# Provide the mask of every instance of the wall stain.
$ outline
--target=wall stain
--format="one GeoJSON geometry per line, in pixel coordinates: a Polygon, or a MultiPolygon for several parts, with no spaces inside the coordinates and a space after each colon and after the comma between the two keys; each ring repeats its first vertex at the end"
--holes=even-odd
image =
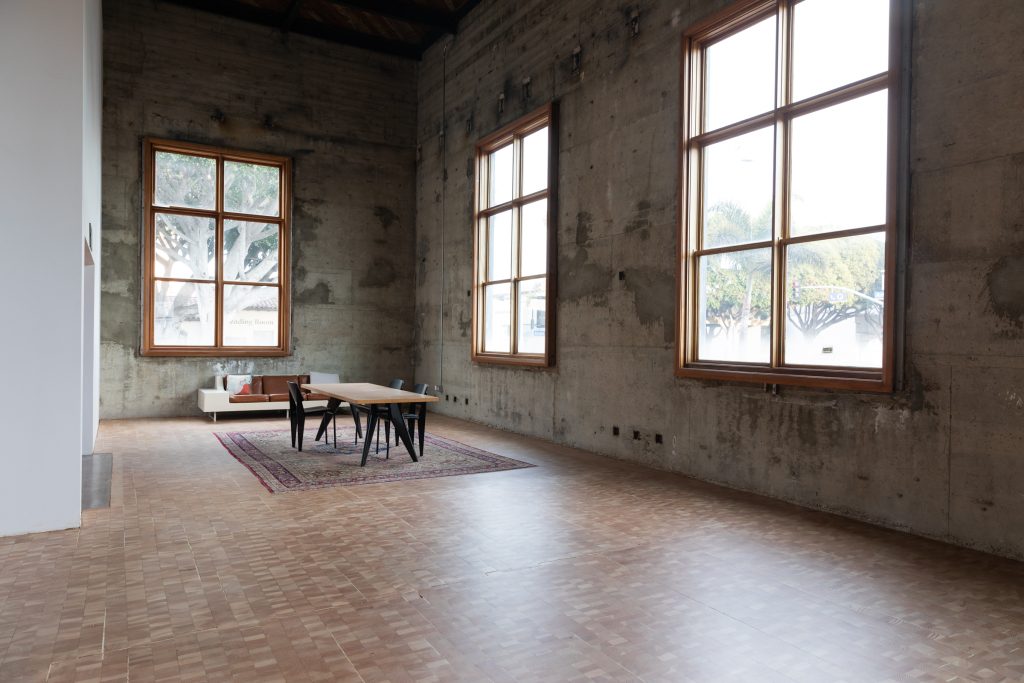
{"type": "Polygon", "coordinates": [[[588,251],[584,248],[578,248],[570,260],[559,262],[559,301],[564,302],[577,302],[585,298],[592,297],[598,305],[606,305],[611,274],[610,270],[588,260],[588,251]]]}
{"type": "Polygon", "coordinates": [[[641,240],[645,241],[649,239],[650,235],[650,227],[651,223],[649,217],[651,207],[651,203],[647,200],[641,200],[636,205],[636,212],[632,220],[627,223],[624,230],[627,234],[640,231],[641,240]]]}
{"type": "Polygon", "coordinates": [[[382,228],[386,230],[393,224],[397,222],[400,222],[397,214],[387,207],[383,206],[375,206],[373,211],[374,215],[380,223],[382,228]]]}
{"type": "Polygon", "coordinates": [[[295,292],[294,301],[299,304],[331,304],[331,291],[327,284],[323,282],[318,282],[314,287],[295,292]]]}
{"type": "Polygon", "coordinates": [[[1003,331],[1003,336],[1010,334],[1017,336],[1024,336],[1024,256],[1004,256],[996,262],[987,275],[987,286],[991,311],[1014,327],[1012,331],[1003,331]]]}
{"type": "Polygon", "coordinates": [[[653,269],[631,271],[625,281],[625,288],[633,293],[638,321],[645,326],[661,324],[663,328],[663,338],[666,343],[675,341],[675,313],[676,291],[674,274],[668,271],[653,269]]]}
{"type": "Polygon", "coordinates": [[[587,212],[578,212],[576,219],[577,223],[576,228],[576,244],[582,246],[586,244],[590,240],[592,229],[593,218],[591,214],[587,212]]]}
{"type": "Polygon", "coordinates": [[[378,288],[383,288],[389,286],[397,280],[397,272],[393,263],[382,257],[374,257],[373,261],[368,272],[359,280],[359,285],[363,287],[378,288]]]}

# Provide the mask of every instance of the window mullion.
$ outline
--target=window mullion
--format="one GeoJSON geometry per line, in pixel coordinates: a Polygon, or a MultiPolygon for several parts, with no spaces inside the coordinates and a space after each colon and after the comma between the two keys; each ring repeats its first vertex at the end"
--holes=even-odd
{"type": "Polygon", "coordinates": [[[223,260],[224,236],[224,193],[223,189],[224,183],[224,161],[222,156],[218,156],[217,161],[216,208],[217,209],[215,248],[215,273],[216,281],[215,304],[215,348],[223,348],[223,329],[224,283],[223,260]]]}

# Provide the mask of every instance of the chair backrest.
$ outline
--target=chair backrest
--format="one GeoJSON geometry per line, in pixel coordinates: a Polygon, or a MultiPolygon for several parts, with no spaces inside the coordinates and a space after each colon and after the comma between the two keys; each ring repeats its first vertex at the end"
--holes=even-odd
{"type": "Polygon", "coordinates": [[[297,383],[293,381],[289,381],[287,384],[288,388],[290,405],[292,410],[299,416],[304,416],[304,410],[302,394],[297,383]]]}
{"type": "Polygon", "coordinates": [[[428,385],[427,383],[420,383],[416,384],[413,390],[413,393],[422,394],[426,395],[427,391],[428,385]]]}
{"type": "Polygon", "coordinates": [[[389,388],[396,389],[401,389],[404,385],[404,380],[400,379],[393,379],[390,383],[389,388]]]}

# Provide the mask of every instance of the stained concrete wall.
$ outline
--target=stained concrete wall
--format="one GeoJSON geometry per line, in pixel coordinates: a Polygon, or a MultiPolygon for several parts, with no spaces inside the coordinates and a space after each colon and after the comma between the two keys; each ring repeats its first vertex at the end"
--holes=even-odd
{"type": "Polygon", "coordinates": [[[443,42],[426,53],[419,82],[419,141],[423,154],[417,177],[417,381],[444,382],[442,412],[759,493],[1007,555],[1024,556],[1024,289],[1024,42],[1024,4],[1015,0],[969,3],[954,0],[915,0],[913,7],[910,248],[908,254],[905,388],[889,396],[785,388],[775,396],[757,386],[677,379],[673,377],[680,36],[687,26],[727,3],[714,1],[489,0],[468,15],[445,57],[443,42]],[[560,103],[557,366],[543,371],[472,365],[470,360],[472,261],[472,149],[476,139],[553,98],[560,103]],[[577,43],[583,47],[583,73],[571,74],[570,55],[577,43]],[[640,7],[640,34],[632,38],[627,23],[632,7],[640,7]],[[532,78],[532,97],[523,97],[522,78],[532,78]],[[497,95],[507,92],[506,112],[498,114],[497,95]],[[443,300],[443,350],[438,329],[443,300]]]}
{"type": "Polygon", "coordinates": [[[410,377],[412,364],[416,63],[276,31],[151,0],[104,2],[104,80],[102,340],[101,416],[107,418],[196,414],[196,389],[212,384],[212,375],[223,372],[286,373],[333,370],[350,380],[386,381],[395,376],[410,377]],[[138,356],[141,332],[142,137],[155,136],[286,155],[294,158],[292,357],[276,359],[164,359],[138,356]]]}

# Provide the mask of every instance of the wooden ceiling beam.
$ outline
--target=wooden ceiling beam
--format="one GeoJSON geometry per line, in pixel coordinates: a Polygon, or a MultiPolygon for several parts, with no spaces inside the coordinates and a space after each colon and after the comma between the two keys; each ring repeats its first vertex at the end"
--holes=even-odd
{"type": "MultiPolygon", "coordinates": [[[[419,45],[389,39],[338,27],[329,26],[296,17],[292,21],[288,30],[292,33],[300,34],[371,51],[418,60],[423,52],[419,45]]],[[[166,3],[208,12],[280,30],[285,17],[279,12],[270,12],[228,0],[161,0],[166,3]]]]}
{"type": "Polygon", "coordinates": [[[433,10],[408,3],[391,0],[384,2],[377,0],[328,0],[332,4],[349,9],[414,24],[449,33],[455,33],[458,21],[454,14],[433,10]]]}

